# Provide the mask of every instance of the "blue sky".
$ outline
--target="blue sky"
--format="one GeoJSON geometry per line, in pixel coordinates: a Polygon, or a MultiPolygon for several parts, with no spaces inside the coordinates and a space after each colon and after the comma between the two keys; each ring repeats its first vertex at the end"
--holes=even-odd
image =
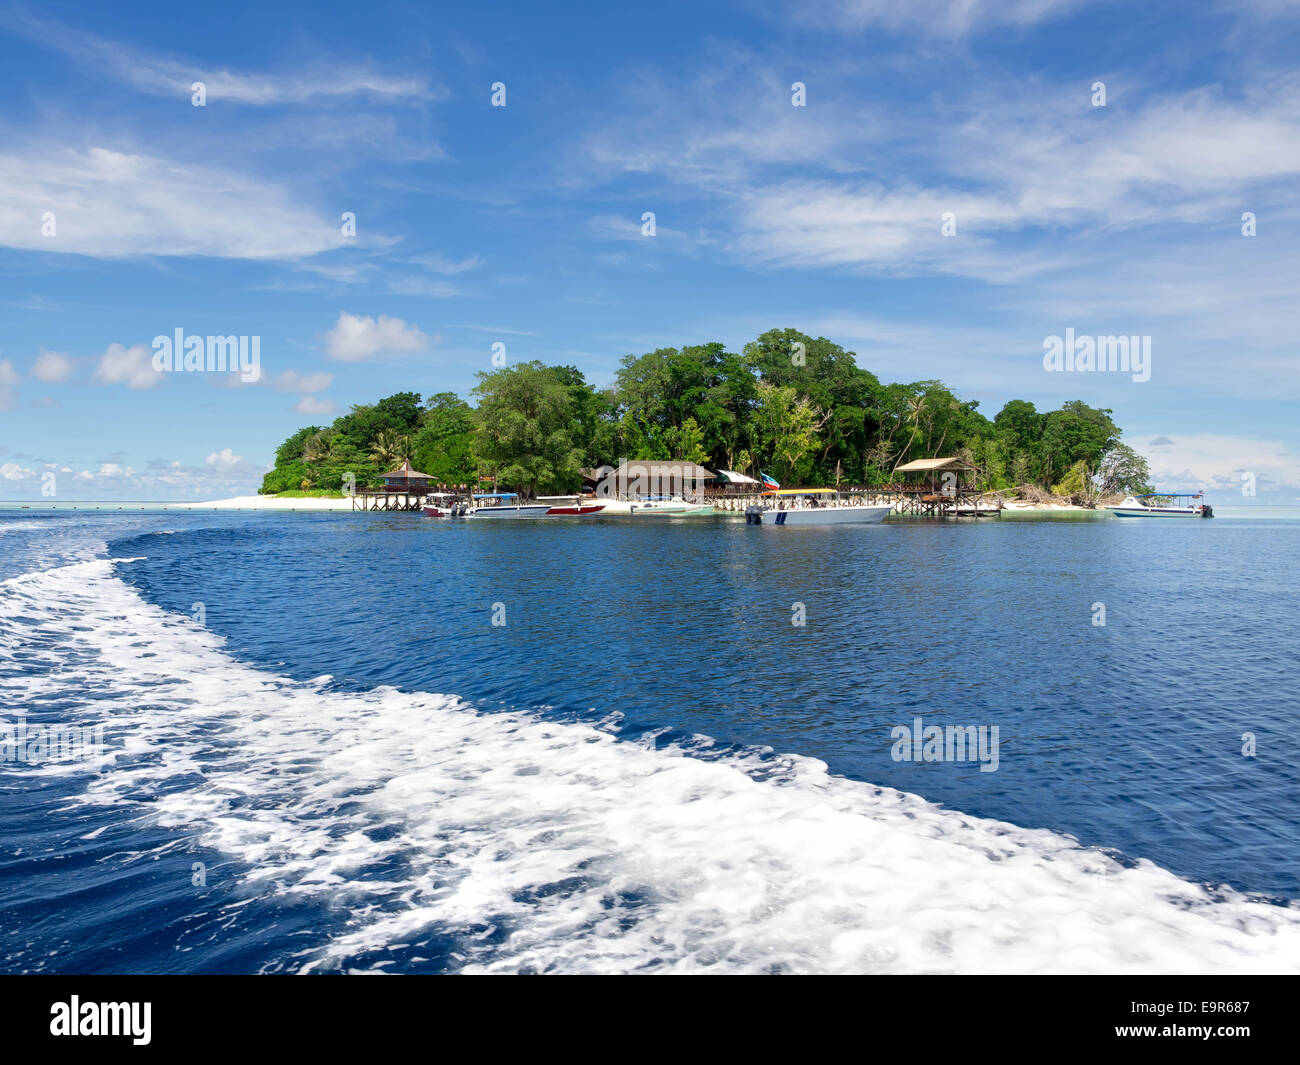
{"type": "Polygon", "coordinates": [[[826,0],[820,3],[414,5],[230,4],[225,5],[0,3],[0,499],[39,499],[42,472],[55,472],[58,499],[208,499],[254,491],[278,444],[295,429],[398,390],[468,392],[500,341],[508,359],[572,363],[604,385],[624,354],[719,339],[736,348],[767,328],[791,326],[842,343],[884,381],[939,378],[992,416],[1009,397],[1048,408],[1074,397],[1109,408],[1168,488],[1207,486],[1221,502],[1240,502],[1240,473],[1255,473],[1262,503],[1300,500],[1296,428],[1300,138],[1300,8],[1287,0],[1139,4],[1054,0],[826,0]],[[263,380],[246,385],[226,374],[152,372],[150,342],[179,328],[190,334],[260,336],[263,380]],[[1048,373],[1042,365],[1045,337],[1075,334],[1151,336],[1151,380],[1115,373],[1048,373]],[[356,236],[341,233],[343,212],[356,213],[356,236]],[[792,106],[793,83],[806,85],[806,107],[792,106]],[[193,82],[204,82],[206,106],[192,106],[193,82]],[[491,106],[495,82],[504,82],[506,107],[491,106]],[[645,211],[655,212],[655,236],[641,234],[645,211]]]}

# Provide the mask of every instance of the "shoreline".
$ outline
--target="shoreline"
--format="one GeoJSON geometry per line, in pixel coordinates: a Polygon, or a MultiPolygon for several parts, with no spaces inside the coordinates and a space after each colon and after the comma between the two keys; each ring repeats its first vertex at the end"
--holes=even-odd
{"type": "MultiPolygon", "coordinates": [[[[159,504],[161,509],[176,510],[244,510],[326,512],[352,510],[351,500],[347,498],[311,497],[282,498],[273,496],[242,496],[227,499],[188,503],[159,504]]],[[[1010,514],[1030,514],[1071,513],[1110,516],[1103,508],[1088,508],[1062,503],[1032,503],[1021,501],[1003,503],[1003,511],[1010,514]]],[[[605,502],[610,514],[626,512],[630,507],[626,500],[610,500],[605,502]]],[[[719,509],[717,514],[726,515],[727,511],[719,509]]]]}
{"type": "MultiPolygon", "coordinates": [[[[37,511],[240,511],[324,513],[352,510],[348,498],[310,497],[282,498],[274,496],[249,495],[207,501],[141,501],[85,500],[55,502],[48,500],[0,500],[0,512],[37,511]]],[[[1063,503],[1033,503],[1020,500],[1004,502],[1002,514],[1009,517],[1023,517],[1065,515],[1092,515],[1101,518],[1110,516],[1102,507],[1091,509],[1063,503]]],[[[1236,519],[1251,518],[1287,520],[1300,520],[1300,504],[1268,504],[1244,505],[1218,504],[1215,516],[1236,519]]],[[[626,510],[628,503],[621,501],[609,501],[611,514],[626,510]]]]}

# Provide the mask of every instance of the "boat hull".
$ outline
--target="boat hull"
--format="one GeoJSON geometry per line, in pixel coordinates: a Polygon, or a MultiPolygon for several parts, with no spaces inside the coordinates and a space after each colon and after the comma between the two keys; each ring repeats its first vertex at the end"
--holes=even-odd
{"type": "Polygon", "coordinates": [[[639,505],[635,503],[628,513],[640,518],[649,518],[653,517],[664,518],[693,517],[711,516],[716,512],[711,506],[673,505],[662,506],[650,504],[639,505]]]}
{"type": "Polygon", "coordinates": [[[878,524],[893,510],[893,505],[813,508],[783,510],[768,510],[756,515],[745,515],[748,522],[752,516],[761,519],[752,523],[764,526],[820,526],[854,524],[878,524]]]}
{"type": "Polygon", "coordinates": [[[596,504],[592,505],[572,506],[553,506],[547,512],[547,516],[572,517],[590,517],[600,513],[605,509],[605,504],[596,504]]]}
{"type": "Polygon", "coordinates": [[[1131,508],[1111,506],[1105,508],[1117,517],[1126,518],[1190,518],[1197,519],[1203,516],[1200,510],[1192,510],[1165,508],[1131,508]]]}
{"type": "Polygon", "coordinates": [[[545,517],[551,508],[546,503],[536,505],[524,505],[475,508],[469,512],[468,517],[472,519],[529,519],[545,517]]]}

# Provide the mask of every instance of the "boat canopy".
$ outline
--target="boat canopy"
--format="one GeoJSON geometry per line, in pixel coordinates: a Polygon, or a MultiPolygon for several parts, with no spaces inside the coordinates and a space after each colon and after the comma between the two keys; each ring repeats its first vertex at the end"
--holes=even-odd
{"type": "Polygon", "coordinates": [[[716,472],[719,480],[725,483],[738,484],[759,484],[760,482],[756,479],[735,471],[725,470],[720,470],[716,472]]]}
{"type": "Polygon", "coordinates": [[[514,499],[518,496],[514,493],[487,493],[485,494],[474,494],[473,499],[514,499]]]}
{"type": "Polygon", "coordinates": [[[770,494],[785,496],[794,495],[825,494],[836,494],[836,490],[831,488],[797,488],[795,489],[780,489],[770,494]]]}
{"type": "Polygon", "coordinates": [[[1190,493],[1160,492],[1153,492],[1135,496],[1136,499],[1159,498],[1202,498],[1204,492],[1190,493]]]}
{"type": "Polygon", "coordinates": [[[934,472],[946,470],[961,471],[970,471],[975,469],[959,457],[919,459],[897,467],[894,473],[921,472],[934,472]]]}

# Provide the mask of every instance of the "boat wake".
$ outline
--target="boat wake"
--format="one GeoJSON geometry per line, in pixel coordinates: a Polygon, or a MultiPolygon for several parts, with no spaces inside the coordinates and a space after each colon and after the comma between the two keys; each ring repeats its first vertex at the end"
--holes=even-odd
{"type": "Polygon", "coordinates": [[[146,602],[104,559],[0,581],[0,696],[12,714],[71,704],[105,724],[104,768],[30,765],[10,772],[83,774],[69,802],[119,821],[133,818],[231,858],[230,908],[258,899],[318,906],[333,916],[290,958],[268,959],[266,967],[316,971],[418,967],[437,942],[442,968],[470,972],[1173,972],[1300,971],[1300,912],[1228,892],[1213,894],[1145,861],[1127,865],[1062,835],[963,815],[902,792],[836,777],[816,760],[762,751],[720,750],[704,738],[663,747],[654,738],[617,735],[618,727],[550,722],[530,712],[483,712],[453,696],[377,689],[362,694],[332,691],[326,678],[298,683],[237,661],[210,631],[146,602]]]}

